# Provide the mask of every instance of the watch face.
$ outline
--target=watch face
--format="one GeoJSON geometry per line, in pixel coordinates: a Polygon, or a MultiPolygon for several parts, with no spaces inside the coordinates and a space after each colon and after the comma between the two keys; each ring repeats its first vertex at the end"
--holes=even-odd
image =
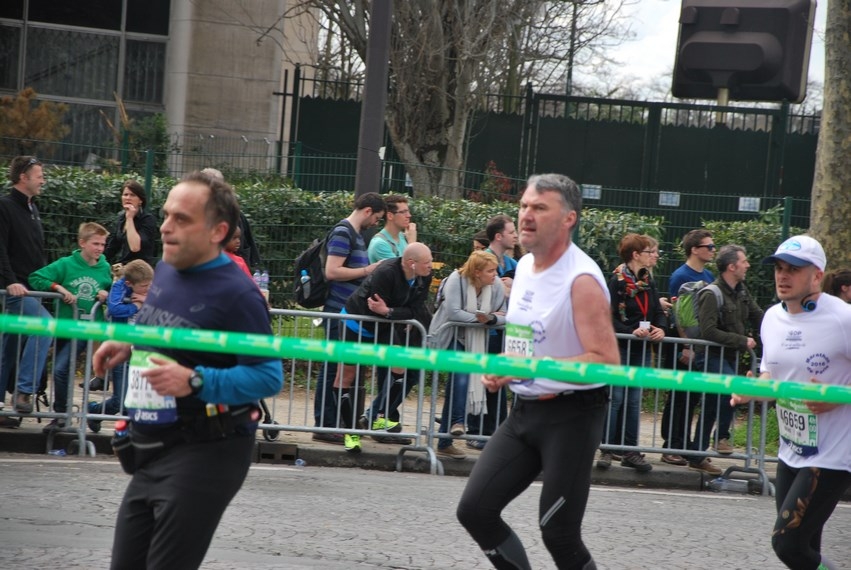
{"type": "Polygon", "coordinates": [[[189,381],[190,387],[194,390],[200,389],[203,384],[203,377],[195,371],[190,377],[189,381]]]}

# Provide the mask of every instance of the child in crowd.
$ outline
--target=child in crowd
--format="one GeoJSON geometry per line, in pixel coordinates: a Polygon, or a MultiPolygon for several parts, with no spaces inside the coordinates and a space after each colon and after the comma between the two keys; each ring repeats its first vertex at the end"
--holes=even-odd
{"type": "MultiPolygon", "coordinates": [[[[78,231],[78,250],[32,273],[29,277],[29,282],[35,290],[56,292],[62,295],[64,303],[59,307],[58,318],[75,319],[80,314],[89,313],[96,302],[106,300],[111,282],[110,267],[103,254],[109,232],[101,225],[91,222],[80,224],[78,231]]],[[[67,409],[69,374],[75,367],[78,355],[86,350],[87,342],[65,338],[57,338],[55,343],[53,376],[54,388],[53,411],[63,414],[67,409]]],[[[55,418],[44,429],[45,433],[65,427],[65,418],[55,418]]]]}
{"type": "MultiPolygon", "coordinates": [[[[117,323],[134,323],[138,312],[144,302],[153,278],[153,269],[146,261],[136,259],[123,266],[123,276],[112,285],[107,302],[107,312],[112,322],[117,323]]],[[[126,369],[124,364],[112,368],[113,395],[103,403],[93,401],[88,403],[88,414],[104,414],[115,415],[121,411],[126,382],[126,369]]],[[[94,389],[103,389],[105,383],[103,379],[96,377],[90,381],[90,392],[94,389]]],[[[101,420],[87,420],[88,427],[95,433],[99,432],[101,427],[101,420]]]]}
{"type": "Polygon", "coordinates": [[[246,273],[249,277],[253,279],[252,273],[244,259],[238,254],[241,244],[241,230],[237,226],[231,239],[224,247],[224,253],[246,273]]]}

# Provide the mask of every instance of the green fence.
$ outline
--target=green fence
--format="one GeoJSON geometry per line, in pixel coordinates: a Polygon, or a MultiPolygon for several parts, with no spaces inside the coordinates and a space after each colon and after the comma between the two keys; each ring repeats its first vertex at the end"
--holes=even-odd
{"type": "MultiPolygon", "coordinates": [[[[273,143],[251,152],[251,141],[224,141],[193,147],[185,140],[160,156],[140,150],[125,153],[123,163],[118,149],[69,146],[41,141],[24,141],[27,149],[45,161],[47,183],[38,201],[45,228],[49,262],[76,248],[76,228],[82,221],[97,221],[111,228],[120,209],[119,191],[124,177],[133,177],[147,184],[152,209],[159,209],[175,178],[158,175],[156,164],[181,164],[195,168],[219,166],[239,193],[242,206],[250,221],[266,267],[271,273],[274,306],[286,307],[291,299],[293,259],[313,240],[352,210],[349,171],[355,168],[355,157],[277,156],[273,143]],[[75,163],[69,156],[87,156],[81,168],[60,168],[75,163]]],[[[667,288],[667,277],[682,261],[677,244],[688,230],[710,223],[721,229],[760,218],[764,211],[774,207],[776,231],[766,241],[774,243],[747,242],[747,236],[734,238],[748,246],[752,260],[777,244],[784,227],[808,227],[809,199],[773,200],[740,204],[738,197],[629,188],[584,186],[586,209],[614,211],[610,216],[585,215],[579,238],[600,251],[591,251],[606,274],[614,268],[616,243],[625,232],[637,229],[634,214],[661,218],[657,232],[664,254],[656,273],[662,290],[667,288]]],[[[524,181],[489,172],[463,172],[467,200],[452,202],[413,195],[411,204],[421,240],[432,247],[435,259],[450,268],[461,265],[470,251],[472,236],[496,213],[516,214],[516,204],[500,200],[514,197],[523,190],[524,181]]],[[[382,191],[409,193],[403,165],[389,161],[384,164],[382,191]]],[[[770,295],[770,275],[754,267],[749,275],[749,283],[770,295]]],[[[8,165],[9,154],[0,159],[8,165]]]]}

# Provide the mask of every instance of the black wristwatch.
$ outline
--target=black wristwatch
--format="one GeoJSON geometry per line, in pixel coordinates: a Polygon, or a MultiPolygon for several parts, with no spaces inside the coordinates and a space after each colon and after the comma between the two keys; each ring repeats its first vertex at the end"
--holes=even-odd
{"type": "Polygon", "coordinates": [[[204,381],[203,374],[197,370],[194,370],[190,376],[188,381],[191,389],[191,393],[193,396],[197,396],[203,388],[204,381]]]}

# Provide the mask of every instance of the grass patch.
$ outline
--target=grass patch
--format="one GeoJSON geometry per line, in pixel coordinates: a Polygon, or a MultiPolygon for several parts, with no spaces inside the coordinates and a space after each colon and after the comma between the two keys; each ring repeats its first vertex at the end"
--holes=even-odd
{"type": "MultiPolygon", "coordinates": [[[[779,449],[779,432],[776,413],[773,405],[767,408],[766,413],[766,455],[772,456],[776,457],[779,449]]],[[[738,416],[732,433],[733,439],[733,444],[738,448],[744,448],[747,440],[747,412],[738,416]]],[[[755,448],[758,447],[761,430],[760,411],[761,406],[757,406],[754,416],[753,424],[751,429],[752,437],[752,444],[755,448]]]]}

